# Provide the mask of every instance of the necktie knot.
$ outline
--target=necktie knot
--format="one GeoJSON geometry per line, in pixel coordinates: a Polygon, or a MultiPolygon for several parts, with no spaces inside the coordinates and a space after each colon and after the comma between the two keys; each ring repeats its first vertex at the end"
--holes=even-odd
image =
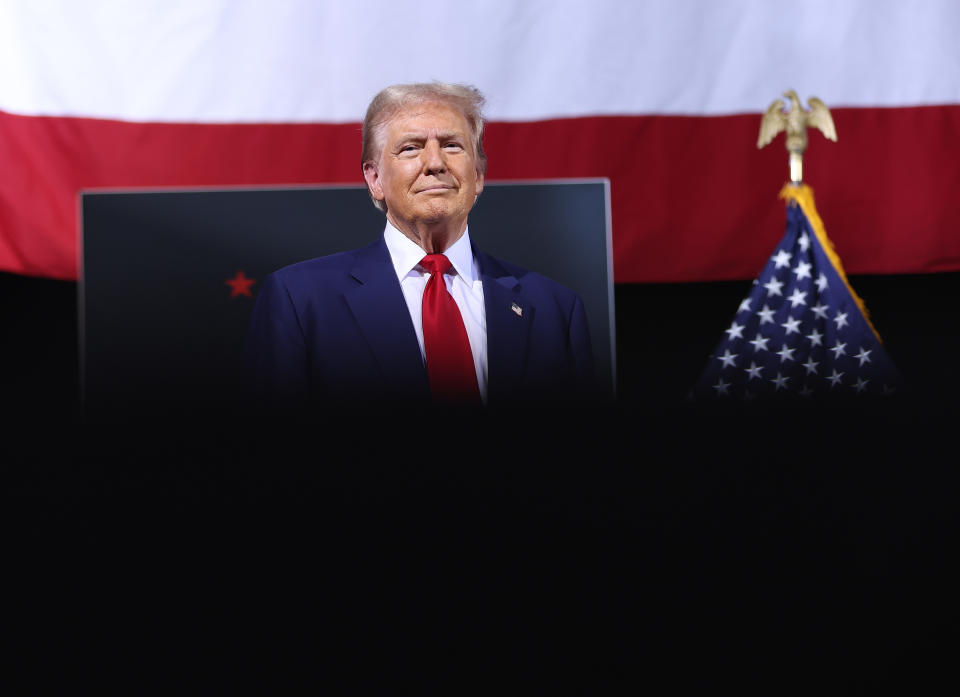
{"type": "Polygon", "coordinates": [[[443,275],[451,266],[450,260],[443,254],[428,254],[420,261],[420,265],[432,275],[437,274],[443,275]]]}

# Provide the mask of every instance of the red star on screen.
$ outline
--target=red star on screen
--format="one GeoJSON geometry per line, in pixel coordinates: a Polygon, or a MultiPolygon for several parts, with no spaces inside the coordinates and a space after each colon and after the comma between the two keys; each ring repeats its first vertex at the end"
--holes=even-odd
{"type": "Polygon", "coordinates": [[[239,270],[233,278],[224,282],[232,287],[230,297],[242,296],[253,297],[249,287],[256,283],[255,279],[247,278],[243,270],[239,270]]]}

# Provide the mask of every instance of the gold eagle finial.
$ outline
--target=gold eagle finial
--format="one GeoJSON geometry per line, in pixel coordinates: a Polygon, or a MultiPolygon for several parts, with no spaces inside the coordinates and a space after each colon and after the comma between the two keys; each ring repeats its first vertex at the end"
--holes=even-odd
{"type": "Polygon", "coordinates": [[[823,102],[816,97],[810,97],[808,101],[810,109],[805,111],[796,92],[788,89],[784,94],[790,101],[790,108],[786,109],[785,103],[780,99],[775,100],[768,108],[762,118],[757,144],[758,150],[769,144],[780,131],[786,131],[786,147],[790,155],[790,165],[791,181],[795,184],[802,183],[802,157],[808,143],[807,128],[814,127],[820,130],[827,139],[837,141],[836,129],[829,110],[823,102]]]}

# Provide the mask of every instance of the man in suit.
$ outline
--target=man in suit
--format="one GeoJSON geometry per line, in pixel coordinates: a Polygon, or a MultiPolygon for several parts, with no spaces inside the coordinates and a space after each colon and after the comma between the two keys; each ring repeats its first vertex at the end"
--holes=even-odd
{"type": "Polygon", "coordinates": [[[436,83],[391,86],[381,91],[370,104],[363,125],[362,171],[374,204],[387,215],[384,235],[370,246],[290,265],[265,278],[255,305],[248,340],[248,357],[257,389],[276,405],[362,403],[430,403],[507,406],[531,402],[576,403],[593,394],[593,363],[585,310],[579,296],[556,282],[483,253],[470,242],[467,216],[483,188],[487,161],[483,148],[482,94],[471,86],[436,83]]]}

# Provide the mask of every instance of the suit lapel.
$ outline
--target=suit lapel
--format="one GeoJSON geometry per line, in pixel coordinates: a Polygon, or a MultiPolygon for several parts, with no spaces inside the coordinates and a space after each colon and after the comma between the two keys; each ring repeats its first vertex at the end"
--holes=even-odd
{"type": "Polygon", "coordinates": [[[523,296],[521,283],[495,259],[474,248],[482,278],[487,329],[488,377],[488,399],[494,401],[514,391],[518,380],[525,373],[530,332],[536,308],[523,296]]]}
{"type": "Polygon", "coordinates": [[[414,396],[428,396],[428,382],[416,335],[405,300],[385,243],[382,236],[378,241],[357,251],[355,264],[350,273],[360,284],[346,292],[344,297],[364,336],[373,351],[387,381],[401,389],[414,390],[414,396]]]}

